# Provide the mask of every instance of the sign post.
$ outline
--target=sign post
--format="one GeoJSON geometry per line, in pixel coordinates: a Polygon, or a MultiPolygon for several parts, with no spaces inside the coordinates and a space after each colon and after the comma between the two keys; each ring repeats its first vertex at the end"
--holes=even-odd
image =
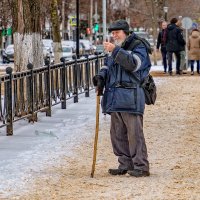
{"type": "Polygon", "coordinates": [[[186,33],[186,43],[185,47],[186,57],[186,69],[188,69],[188,29],[190,29],[192,27],[193,23],[192,19],[188,17],[184,17],[182,20],[182,27],[185,29],[186,33]]]}

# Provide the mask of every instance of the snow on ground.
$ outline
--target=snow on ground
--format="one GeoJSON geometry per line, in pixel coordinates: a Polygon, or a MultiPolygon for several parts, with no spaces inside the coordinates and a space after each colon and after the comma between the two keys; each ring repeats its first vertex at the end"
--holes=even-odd
{"type": "Polygon", "coordinates": [[[84,128],[90,124],[95,124],[95,92],[91,92],[89,99],[82,95],[79,99],[79,103],[74,104],[71,100],[67,102],[67,110],[62,110],[59,105],[53,107],[52,113],[52,117],[46,117],[44,113],[40,113],[38,117],[38,122],[31,124],[24,120],[14,123],[14,135],[7,137],[4,129],[0,129],[0,172],[1,170],[0,179],[0,197],[2,193],[10,193],[25,189],[26,187],[24,180],[27,179],[32,179],[31,174],[32,171],[37,172],[42,168],[48,166],[43,166],[43,163],[50,165],[55,162],[59,162],[59,155],[73,156],[73,151],[72,153],[73,146],[78,145],[85,139],[95,133],[92,129],[90,133],[84,132],[84,128]],[[62,152],[62,145],[67,146],[67,151],[62,152]]]}

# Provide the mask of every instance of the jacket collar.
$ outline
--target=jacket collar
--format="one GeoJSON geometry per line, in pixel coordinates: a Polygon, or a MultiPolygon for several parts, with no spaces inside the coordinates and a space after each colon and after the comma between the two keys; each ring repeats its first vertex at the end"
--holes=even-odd
{"type": "Polygon", "coordinates": [[[124,42],[123,42],[121,47],[126,50],[126,48],[127,50],[129,46],[133,40],[135,35],[135,33],[132,33],[132,34],[128,36],[124,42]]]}

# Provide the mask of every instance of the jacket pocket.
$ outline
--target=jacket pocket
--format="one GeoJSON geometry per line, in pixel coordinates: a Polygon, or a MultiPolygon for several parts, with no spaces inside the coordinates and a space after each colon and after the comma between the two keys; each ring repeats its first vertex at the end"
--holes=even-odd
{"type": "Polygon", "coordinates": [[[103,113],[104,113],[110,110],[112,104],[113,98],[113,88],[109,88],[105,90],[104,93],[101,103],[103,113]]]}
{"type": "Polygon", "coordinates": [[[132,88],[115,88],[114,91],[112,107],[114,110],[121,109],[119,110],[123,109],[128,110],[126,109],[135,110],[137,107],[137,88],[136,86],[132,88]]]}

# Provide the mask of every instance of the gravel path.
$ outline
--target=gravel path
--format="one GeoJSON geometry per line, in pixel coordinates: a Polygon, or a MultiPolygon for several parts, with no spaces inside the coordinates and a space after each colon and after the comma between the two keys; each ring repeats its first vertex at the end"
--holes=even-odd
{"type": "MultiPolygon", "coordinates": [[[[11,199],[42,200],[50,199],[61,200],[162,200],[200,200],[200,94],[200,77],[196,75],[194,76],[187,75],[185,76],[172,76],[154,77],[158,85],[158,98],[155,106],[146,106],[146,110],[144,118],[144,129],[149,156],[151,177],[135,178],[128,175],[120,176],[112,176],[107,173],[108,168],[118,167],[117,160],[112,151],[109,135],[109,116],[102,117],[100,124],[100,128],[98,146],[97,163],[94,178],[90,178],[93,149],[93,138],[90,140],[83,140],[82,146],[74,147],[74,153],[73,157],[62,157],[62,165],[56,164],[42,172],[36,179],[28,192],[22,196],[16,196],[11,199]]],[[[94,130],[94,124],[86,127],[90,132],[94,130]]]]}

